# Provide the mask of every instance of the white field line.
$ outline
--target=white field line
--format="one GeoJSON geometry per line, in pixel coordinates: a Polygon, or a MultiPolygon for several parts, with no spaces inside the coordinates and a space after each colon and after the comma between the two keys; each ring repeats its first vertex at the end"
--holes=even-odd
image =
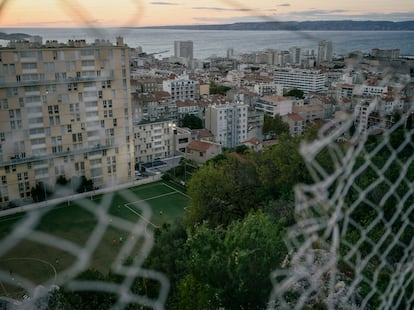
{"type": "Polygon", "coordinates": [[[126,204],[124,204],[125,207],[129,209],[129,210],[137,215],[141,218],[146,222],[149,224],[150,224],[155,228],[158,226],[156,225],[144,217],[139,213],[130,207],[126,204]]]}
{"type": "Polygon", "coordinates": [[[189,196],[184,193],[180,191],[165,183],[162,184],[164,185],[178,193],[188,198],[190,198],[189,196]]]}
{"type": "Polygon", "coordinates": [[[156,196],[154,196],[150,198],[139,200],[127,203],[124,205],[131,205],[147,201],[155,199],[162,197],[172,195],[177,193],[175,192],[171,192],[169,193],[163,194],[156,196]]]}

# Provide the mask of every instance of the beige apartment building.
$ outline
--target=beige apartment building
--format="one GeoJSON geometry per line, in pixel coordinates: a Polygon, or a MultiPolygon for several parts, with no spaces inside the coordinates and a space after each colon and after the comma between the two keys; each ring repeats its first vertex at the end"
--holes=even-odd
{"type": "Polygon", "coordinates": [[[66,44],[50,41],[45,44],[12,43],[6,48],[0,48],[0,176],[1,180],[0,195],[0,205],[19,199],[31,200],[31,188],[40,182],[54,188],[58,177],[63,176],[68,180],[75,176],[83,176],[93,181],[94,188],[99,188],[128,181],[133,177],[134,167],[134,154],[131,110],[128,48],[123,42],[122,38],[117,38],[116,45],[98,40],[93,44],[87,44],[84,40],[70,41],[66,44]]]}

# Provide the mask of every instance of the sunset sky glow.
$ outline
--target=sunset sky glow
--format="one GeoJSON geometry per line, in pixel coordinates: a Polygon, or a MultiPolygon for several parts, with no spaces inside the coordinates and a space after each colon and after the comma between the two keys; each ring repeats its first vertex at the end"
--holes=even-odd
{"type": "Polygon", "coordinates": [[[296,0],[280,1],[258,0],[253,1],[227,0],[148,0],[144,1],[136,0],[90,0],[86,1],[74,0],[0,0],[0,5],[3,4],[3,8],[0,12],[0,27],[42,27],[137,26],[181,25],[196,24],[214,24],[259,21],[276,21],[333,20],[382,20],[401,21],[414,19],[414,0],[357,0],[296,0]]]}

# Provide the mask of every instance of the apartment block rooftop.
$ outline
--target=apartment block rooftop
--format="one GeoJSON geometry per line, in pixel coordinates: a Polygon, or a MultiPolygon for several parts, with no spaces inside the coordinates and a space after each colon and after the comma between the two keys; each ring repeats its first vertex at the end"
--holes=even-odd
{"type": "Polygon", "coordinates": [[[117,37],[116,40],[115,45],[108,40],[101,39],[97,39],[92,43],[87,43],[87,41],[83,39],[75,40],[68,40],[67,43],[59,42],[56,40],[46,40],[44,44],[42,37],[38,36],[33,36],[26,40],[10,40],[6,47],[0,46],[0,49],[20,49],[43,48],[72,48],[93,47],[116,46],[127,46],[124,43],[123,37],[117,37]]]}

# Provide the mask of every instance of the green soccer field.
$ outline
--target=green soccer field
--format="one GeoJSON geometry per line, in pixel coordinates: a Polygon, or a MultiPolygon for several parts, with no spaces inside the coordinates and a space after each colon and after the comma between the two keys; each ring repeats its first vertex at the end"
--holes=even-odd
{"type": "MultiPolygon", "coordinates": [[[[96,196],[91,199],[76,201],[45,209],[39,210],[44,213],[33,227],[25,230],[21,239],[16,239],[11,248],[0,256],[0,270],[9,274],[12,284],[0,280],[0,295],[14,297],[23,291],[20,287],[21,283],[17,281],[18,276],[28,279],[35,284],[48,282],[52,283],[68,268],[72,267],[79,262],[80,253],[89,247],[96,247],[85,252],[91,256],[85,269],[94,268],[105,274],[109,271],[116,257],[122,254],[121,260],[145,254],[144,245],[150,236],[152,231],[166,223],[173,224],[175,220],[182,217],[187,206],[189,198],[179,187],[165,182],[157,182],[139,186],[125,191],[96,196]],[[130,233],[129,228],[137,223],[146,224],[146,228],[137,233],[130,233]],[[132,250],[124,254],[122,249],[128,240],[132,240],[136,243],[132,250]]],[[[33,218],[22,215],[16,215],[0,219],[0,242],[10,237],[10,233],[16,231],[16,227],[28,226],[33,218]]]]}

